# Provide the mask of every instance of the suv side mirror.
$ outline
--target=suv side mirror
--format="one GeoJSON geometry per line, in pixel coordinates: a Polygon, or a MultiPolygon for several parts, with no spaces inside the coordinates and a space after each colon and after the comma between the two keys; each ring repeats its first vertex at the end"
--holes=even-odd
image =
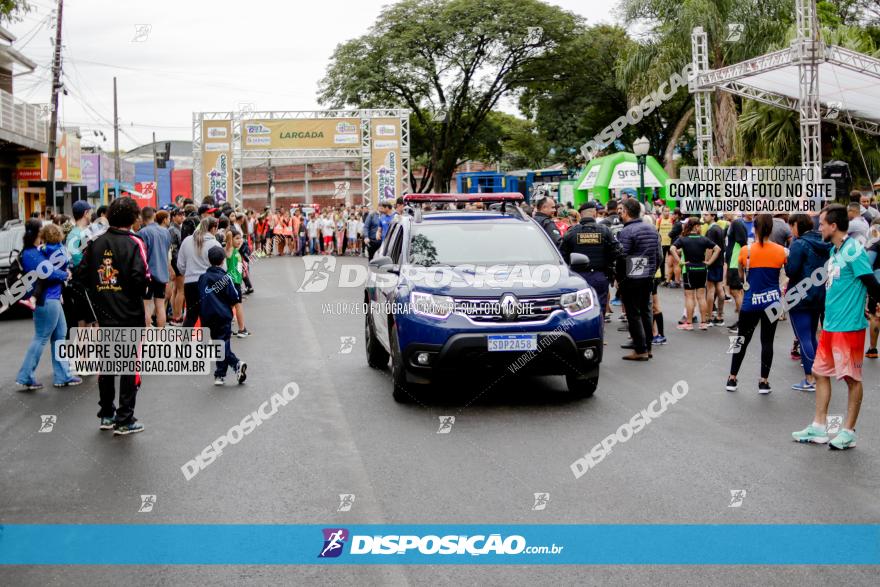
{"type": "Polygon", "coordinates": [[[577,271],[584,271],[589,269],[590,260],[588,256],[581,253],[571,253],[570,258],[570,266],[572,270],[577,271]]]}
{"type": "Polygon", "coordinates": [[[369,263],[371,268],[378,269],[394,264],[391,258],[387,256],[379,256],[373,258],[369,263]]]}

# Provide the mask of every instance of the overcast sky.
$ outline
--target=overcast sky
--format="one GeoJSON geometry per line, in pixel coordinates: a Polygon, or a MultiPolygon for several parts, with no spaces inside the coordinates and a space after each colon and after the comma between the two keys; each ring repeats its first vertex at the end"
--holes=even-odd
{"type": "MultiPolygon", "coordinates": [[[[69,93],[62,97],[60,116],[62,125],[83,127],[84,145],[96,140],[107,150],[112,150],[112,77],[117,76],[119,117],[121,121],[120,148],[125,150],[150,142],[153,130],[159,140],[192,138],[191,123],[193,111],[229,111],[251,103],[256,110],[317,110],[316,90],[336,45],[366,32],[388,0],[344,0],[332,2],[289,0],[65,0],[63,16],[64,81],[69,93]],[[107,142],[89,137],[91,131],[104,131],[107,142]]],[[[33,73],[15,78],[15,96],[32,103],[49,102],[53,29],[49,25],[50,10],[57,4],[51,0],[29,0],[35,10],[19,23],[7,26],[18,39],[14,46],[41,66],[33,73]]],[[[615,0],[555,0],[551,3],[584,16],[590,24],[615,22],[615,0]]]]}

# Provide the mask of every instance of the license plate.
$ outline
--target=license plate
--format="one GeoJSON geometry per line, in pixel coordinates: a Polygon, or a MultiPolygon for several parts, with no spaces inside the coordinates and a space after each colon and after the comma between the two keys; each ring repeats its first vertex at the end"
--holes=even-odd
{"type": "Polygon", "coordinates": [[[537,350],[537,335],[531,334],[516,334],[514,335],[491,335],[487,337],[488,341],[488,351],[524,351],[537,350]]]}

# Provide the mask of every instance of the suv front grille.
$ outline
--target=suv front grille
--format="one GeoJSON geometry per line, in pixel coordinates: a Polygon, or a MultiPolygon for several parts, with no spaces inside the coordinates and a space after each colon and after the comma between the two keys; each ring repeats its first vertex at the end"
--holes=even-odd
{"type": "Polygon", "coordinates": [[[556,310],[561,309],[560,302],[560,296],[542,296],[538,297],[530,297],[518,298],[520,312],[512,319],[504,315],[501,310],[501,298],[454,298],[455,307],[454,313],[467,316],[474,322],[489,323],[538,322],[544,321],[556,310]]]}

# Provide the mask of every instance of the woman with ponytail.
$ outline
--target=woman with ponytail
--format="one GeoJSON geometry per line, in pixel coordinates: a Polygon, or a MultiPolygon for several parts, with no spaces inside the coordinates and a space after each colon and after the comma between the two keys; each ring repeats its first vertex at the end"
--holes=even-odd
{"type": "Polygon", "coordinates": [[[184,276],[184,295],[186,303],[186,313],[183,327],[193,328],[199,316],[199,300],[198,281],[211,265],[208,259],[208,252],[215,247],[222,247],[215,237],[218,229],[218,222],[216,218],[208,217],[202,219],[193,235],[186,237],[181,244],[178,256],[178,268],[184,276]]]}

